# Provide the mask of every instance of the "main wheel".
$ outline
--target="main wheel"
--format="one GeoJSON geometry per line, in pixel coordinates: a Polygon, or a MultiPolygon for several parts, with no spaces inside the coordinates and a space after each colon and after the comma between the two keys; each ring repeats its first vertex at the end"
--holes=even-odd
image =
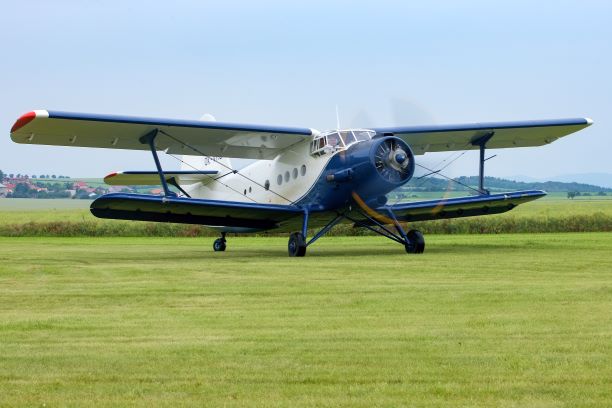
{"type": "Polygon", "coordinates": [[[304,237],[301,232],[295,232],[290,235],[288,245],[288,253],[290,257],[303,257],[306,252],[306,243],[304,237]]]}
{"type": "Polygon", "coordinates": [[[215,252],[221,251],[225,251],[226,247],[226,240],[222,238],[219,238],[215,240],[213,244],[213,248],[215,252]]]}
{"type": "Polygon", "coordinates": [[[409,242],[405,245],[405,249],[407,253],[412,253],[419,254],[424,252],[425,246],[425,242],[423,234],[417,230],[408,230],[407,237],[409,242]]]}

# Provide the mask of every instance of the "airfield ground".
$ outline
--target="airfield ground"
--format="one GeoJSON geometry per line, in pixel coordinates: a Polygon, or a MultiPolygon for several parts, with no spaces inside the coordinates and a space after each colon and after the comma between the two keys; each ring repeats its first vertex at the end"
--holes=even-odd
{"type": "Polygon", "coordinates": [[[406,255],[398,244],[375,237],[326,237],[313,246],[303,260],[286,257],[286,238],[231,238],[226,253],[212,253],[211,238],[0,238],[0,406],[179,406],[189,404],[201,406],[477,406],[520,407],[611,406],[612,397],[612,233],[572,233],[566,234],[428,235],[425,255],[406,255]]]}

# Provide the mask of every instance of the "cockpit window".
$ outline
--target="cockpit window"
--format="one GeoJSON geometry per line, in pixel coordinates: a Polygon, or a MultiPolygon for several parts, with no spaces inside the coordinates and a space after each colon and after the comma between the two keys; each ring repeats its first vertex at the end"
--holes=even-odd
{"type": "Polygon", "coordinates": [[[376,135],[375,131],[364,129],[332,131],[319,134],[315,136],[311,144],[311,154],[318,156],[333,152],[337,150],[343,150],[352,144],[357,142],[369,140],[376,135]]]}
{"type": "Polygon", "coordinates": [[[369,140],[374,136],[374,132],[373,131],[365,130],[354,130],[353,133],[357,140],[360,141],[364,141],[369,140]]]}
{"type": "Polygon", "coordinates": [[[335,147],[341,145],[341,140],[339,137],[338,133],[332,133],[327,135],[327,144],[330,146],[335,147]]]}
{"type": "Polygon", "coordinates": [[[340,135],[345,145],[346,146],[347,146],[356,141],[355,136],[354,136],[352,131],[348,130],[350,131],[342,131],[341,130],[340,135]]]}

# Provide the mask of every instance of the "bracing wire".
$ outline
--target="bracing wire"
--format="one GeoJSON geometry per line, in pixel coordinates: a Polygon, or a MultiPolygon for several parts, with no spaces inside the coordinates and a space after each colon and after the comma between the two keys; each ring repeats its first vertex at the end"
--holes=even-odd
{"type": "MultiPolygon", "coordinates": [[[[221,177],[217,178],[216,178],[210,175],[207,175],[211,180],[217,182],[222,185],[228,188],[238,194],[243,195],[241,192],[224,183],[218,180],[221,177]]],[[[201,171],[201,169],[197,169],[196,167],[191,164],[186,162],[172,154],[168,153],[165,153],[169,156],[175,159],[188,166],[197,171],[201,171]]],[[[245,197],[254,202],[256,203],[258,202],[247,195],[245,197]]]]}
{"type": "Polygon", "coordinates": [[[431,169],[417,163],[416,165],[424,169],[425,170],[432,172],[433,175],[434,171],[435,173],[452,182],[454,182],[465,187],[470,189],[476,192],[480,193],[480,191],[479,190],[459,181],[453,178],[447,176],[439,172],[440,171],[436,172],[431,169]]]}
{"type": "MultiPolygon", "coordinates": [[[[245,175],[210,156],[204,153],[195,147],[188,144],[161,129],[160,128],[159,132],[167,136],[177,142],[187,147],[196,152],[200,155],[206,157],[229,170],[231,172],[240,176],[244,178],[250,182],[264,189],[265,189],[265,186],[258,182],[245,175]]],[[[274,194],[280,198],[287,201],[292,204],[294,204],[294,201],[289,199],[278,193],[269,188],[267,190],[274,194]]],[[[230,187],[225,184],[220,182],[223,186],[224,185],[234,191],[237,191],[230,187]]],[[[217,178],[212,178],[217,182],[219,177],[217,178]]],[[[257,201],[250,199],[255,202],[257,201]]],[[[190,167],[195,168],[190,165],[190,167]]],[[[239,191],[238,193],[242,195],[239,191]]],[[[226,175],[220,176],[222,177],[226,175]]]]}

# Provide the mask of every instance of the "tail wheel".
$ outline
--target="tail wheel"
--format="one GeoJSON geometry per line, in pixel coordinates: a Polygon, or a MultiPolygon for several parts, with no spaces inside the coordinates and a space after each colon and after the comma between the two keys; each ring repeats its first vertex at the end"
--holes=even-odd
{"type": "Polygon", "coordinates": [[[407,237],[409,242],[405,244],[405,249],[407,253],[411,253],[418,254],[423,253],[425,248],[425,242],[423,234],[417,230],[411,230],[407,232],[407,237]]]}
{"type": "Polygon", "coordinates": [[[306,244],[305,239],[301,232],[295,232],[290,235],[288,245],[288,253],[290,257],[301,257],[305,256],[306,250],[306,244]]]}

